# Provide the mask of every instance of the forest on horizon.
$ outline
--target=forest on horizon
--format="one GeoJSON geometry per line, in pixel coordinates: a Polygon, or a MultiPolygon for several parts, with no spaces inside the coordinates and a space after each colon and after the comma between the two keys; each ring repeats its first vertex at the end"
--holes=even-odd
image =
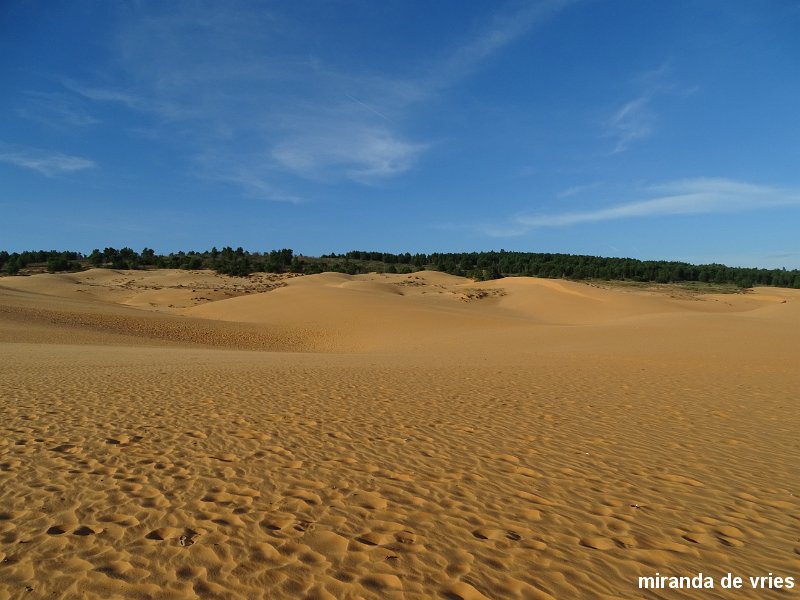
{"type": "Polygon", "coordinates": [[[553,253],[537,253],[499,250],[483,252],[397,254],[373,251],[352,251],[342,254],[331,253],[317,257],[297,255],[289,248],[260,253],[227,246],[220,250],[178,252],[164,255],[145,247],[140,253],[130,248],[94,250],[88,255],[73,251],[45,250],[17,252],[0,251],[0,274],[13,275],[41,272],[74,272],[90,268],[133,269],[165,268],[186,269],[209,269],[222,274],[244,277],[256,272],[315,274],[325,272],[356,274],[373,272],[396,273],[410,273],[421,270],[434,270],[482,281],[512,276],[525,276],[560,279],[583,280],[629,281],[647,283],[674,283],[693,282],[736,285],[740,288],[749,288],[755,285],[800,288],[800,270],[731,267],[717,263],[698,265],[676,261],[659,261],[553,253]]]}

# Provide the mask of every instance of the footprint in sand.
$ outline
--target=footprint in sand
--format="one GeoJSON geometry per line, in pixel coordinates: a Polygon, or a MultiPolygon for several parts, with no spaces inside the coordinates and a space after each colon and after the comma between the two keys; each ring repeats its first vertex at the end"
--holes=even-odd
{"type": "Polygon", "coordinates": [[[360,543],[370,546],[381,546],[391,543],[396,540],[393,535],[386,533],[372,532],[368,532],[355,538],[360,543]]]}
{"type": "Polygon", "coordinates": [[[145,535],[145,538],[154,541],[167,541],[176,540],[179,545],[183,547],[192,546],[195,542],[195,538],[201,534],[193,529],[187,528],[183,529],[170,527],[163,527],[152,531],[145,535]]]}
{"type": "Polygon", "coordinates": [[[473,531],[472,534],[476,539],[485,540],[500,539],[501,534],[500,530],[488,528],[480,528],[473,531]]]}
{"type": "Polygon", "coordinates": [[[130,438],[127,436],[119,436],[115,438],[110,437],[105,440],[107,444],[114,445],[118,445],[127,444],[130,442],[130,438]]]}
{"type": "Polygon", "coordinates": [[[372,574],[361,579],[361,583],[365,586],[379,592],[395,590],[401,590],[403,586],[401,580],[396,575],[390,574],[372,574]]]}
{"type": "Polygon", "coordinates": [[[287,513],[273,513],[266,516],[260,523],[261,527],[269,531],[279,531],[284,529],[293,524],[295,521],[294,515],[287,513]]]}
{"type": "Polygon", "coordinates": [[[608,550],[616,547],[614,540],[609,538],[598,536],[591,536],[580,539],[580,545],[593,549],[600,550],[608,550]]]}

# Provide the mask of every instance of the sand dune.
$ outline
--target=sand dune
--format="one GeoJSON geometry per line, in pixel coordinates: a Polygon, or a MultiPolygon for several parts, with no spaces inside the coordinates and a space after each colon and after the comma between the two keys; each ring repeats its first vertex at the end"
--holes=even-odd
{"type": "Polygon", "coordinates": [[[800,576],[798,528],[800,341],[800,290],[759,289],[746,294],[696,295],[671,287],[648,290],[520,278],[478,283],[439,273],[396,275],[226,278],[205,272],[92,270],[80,274],[0,278],[0,598],[732,598],[761,597],[751,590],[639,590],[638,576],[671,575],[800,576]]]}

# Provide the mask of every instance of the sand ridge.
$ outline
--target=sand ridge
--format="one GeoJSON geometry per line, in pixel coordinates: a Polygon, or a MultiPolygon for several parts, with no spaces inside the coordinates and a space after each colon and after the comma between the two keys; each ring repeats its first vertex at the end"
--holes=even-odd
{"type": "MultiPolygon", "coordinates": [[[[693,598],[698,591],[642,592],[636,586],[638,576],[655,574],[796,575],[800,570],[797,535],[800,415],[796,405],[800,292],[759,288],[748,294],[690,298],[643,290],[604,289],[571,282],[512,279],[478,283],[438,273],[354,276],[332,274],[283,279],[268,291],[244,292],[249,280],[234,281],[238,295],[175,306],[129,305],[133,277],[139,286],[198,286],[207,273],[95,273],[84,274],[0,279],[0,403],[0,598],[693,598]]],[[[718,589],[702,593],[704,598],[748,597],[718,589]]]]}

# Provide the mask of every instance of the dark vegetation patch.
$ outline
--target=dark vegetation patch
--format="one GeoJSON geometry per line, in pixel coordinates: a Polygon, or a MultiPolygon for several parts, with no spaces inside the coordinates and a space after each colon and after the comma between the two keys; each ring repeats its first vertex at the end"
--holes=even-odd
{"type": "Polygon", "coordinates": [[[464,253],[398,254],[370,251],[353,251],[316,257],[297,255],[289,248],[264,252],[249,252],[240,247],[160,254],[149,248],[137,252],[129,248],[116,249],[110,247],[103,250],[96,249],[87,255],[71,251],[26,251],[21,253],[0,251],[0,273],[10,275],[44,272],[69,272],[92,268],[131,269],[171,268],[191,270],[209,269],[222,274],[245,277],[255,272],[313,274],[327,272],[358,274],[373,272],[406,274],[421,270],[434,270],[482,281],[511,276],[528,276],[559,279],[613,281],[664,284],[671,283],[700,284],[712,286],[731,285],[741,289],[756,285],[800,288],[800,270],[731,267],[720,264],[695,265],[677,261],[646,261],[630,258],[612,258],[583,255],[497,251],[464,253]]]}

